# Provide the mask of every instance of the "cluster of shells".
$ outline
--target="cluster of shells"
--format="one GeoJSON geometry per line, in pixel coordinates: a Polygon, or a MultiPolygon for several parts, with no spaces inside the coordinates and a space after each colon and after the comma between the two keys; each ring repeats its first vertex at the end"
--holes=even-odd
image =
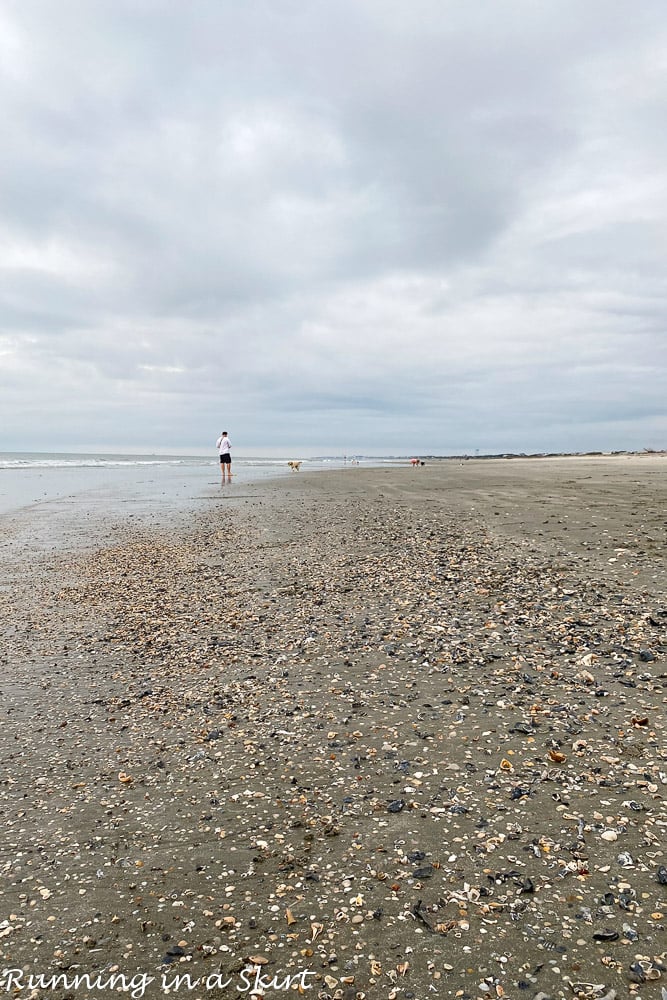
{"type": "Polygon", "coordinates": [[[309,969],[319,998],[452,996],[605,997],[645,994],[664,976],[666,751],[664,737],[664,607],[636,586],[597,574],[573,552],[556,556],[482,529],[474,516],[456,516],[400,496],[309,498],[306,492],[217,507],[176,537],[142,532],[58,568],[59,587],[47,575],[36,603],[17,606],[8,658],[16,683],[7,720],[6,804],[5,875],[10,906],[0,932],[3,960],[53,965],[217,969],[234,976],[249,965],[284,977],[309,969]]]}

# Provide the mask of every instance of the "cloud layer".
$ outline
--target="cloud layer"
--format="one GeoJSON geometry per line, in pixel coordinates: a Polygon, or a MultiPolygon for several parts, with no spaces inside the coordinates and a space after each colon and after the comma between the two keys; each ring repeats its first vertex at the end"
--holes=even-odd
{"type": "Polygon", "coordinates": [[[0,124],[5,141],[0,189],[0,449],[107,445],[206,448],[224,423],[234,435],[236,450],[274,448],[377,453],[615,449],[666,446],[665,329],[667,14],[660,0],[631,7],[615,0],[459,4],[432,0],[274,0],[263,2],[143,0],[6,0],[0,13],[0,124]]]}

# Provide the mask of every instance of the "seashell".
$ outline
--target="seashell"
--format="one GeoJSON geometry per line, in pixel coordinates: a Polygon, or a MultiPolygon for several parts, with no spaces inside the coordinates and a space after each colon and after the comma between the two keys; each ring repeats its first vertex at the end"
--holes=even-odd
{"type": "Polygon", "coordinates": [[[619,939],[619,933],[616,931],[611,929],[607,929],[594,933],[592,937],[594,941],[602,942],[615,941],[619,939]]]}
{"type": "Polygon", "coordinates": [[[404,808],[406,804],[404,800],[400,799],[401,800],[394,800],[389,803],[387,807],[387,810],[392,813],[396,813],[401,812],[404,808]]]}

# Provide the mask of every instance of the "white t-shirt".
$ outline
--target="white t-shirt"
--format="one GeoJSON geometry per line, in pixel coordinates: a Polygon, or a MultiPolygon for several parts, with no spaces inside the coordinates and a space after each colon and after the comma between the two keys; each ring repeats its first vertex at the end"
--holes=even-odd
{"type": "Polygon", "coordinates": [[[220,455],[232,452],[231,451],[231,443],[228,437],[222,436],[217,439],[216,446],[220,455]]]}

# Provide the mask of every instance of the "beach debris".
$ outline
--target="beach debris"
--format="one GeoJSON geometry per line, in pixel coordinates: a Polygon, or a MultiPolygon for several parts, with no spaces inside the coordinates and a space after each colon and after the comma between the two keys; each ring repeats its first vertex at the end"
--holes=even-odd
{"type": "Polygon", "coordinates": [[[387,807],[387,811],[391,813],[399,813],[405,808],[406,804],[404,800],[400,799],[401,800],[394,800],[390,802],[387,807]]]}
{"type": "Polygon", "coordinates": [[[290,497],[264,493],[224,515],[233,522],[235,546],[220,560],[223,531],[209,515],[171,532],[133,530],[106,547],[59,565],[56,589],[44,579],[34,613],[27,590],[12,642],[5,784],[8,904],[0,928],[0,951],[6,967],[49,953],[53,963],[170,967],[169,975],[225,968],[260,984],[308,971],[328,994],[455,995],[607,998],[664,978],[664,820],[661,809],[667,771],[664,756],[664,617],[647,591],[645,565],[638,581],[620,560],[601,570],[590,547],[576,550],[574,536],[559,528],[552,548],[532,534],[506,538],[471,511],[455,511],[413,493],[311,495],[303,477],[293,476],[290,497]]]}

